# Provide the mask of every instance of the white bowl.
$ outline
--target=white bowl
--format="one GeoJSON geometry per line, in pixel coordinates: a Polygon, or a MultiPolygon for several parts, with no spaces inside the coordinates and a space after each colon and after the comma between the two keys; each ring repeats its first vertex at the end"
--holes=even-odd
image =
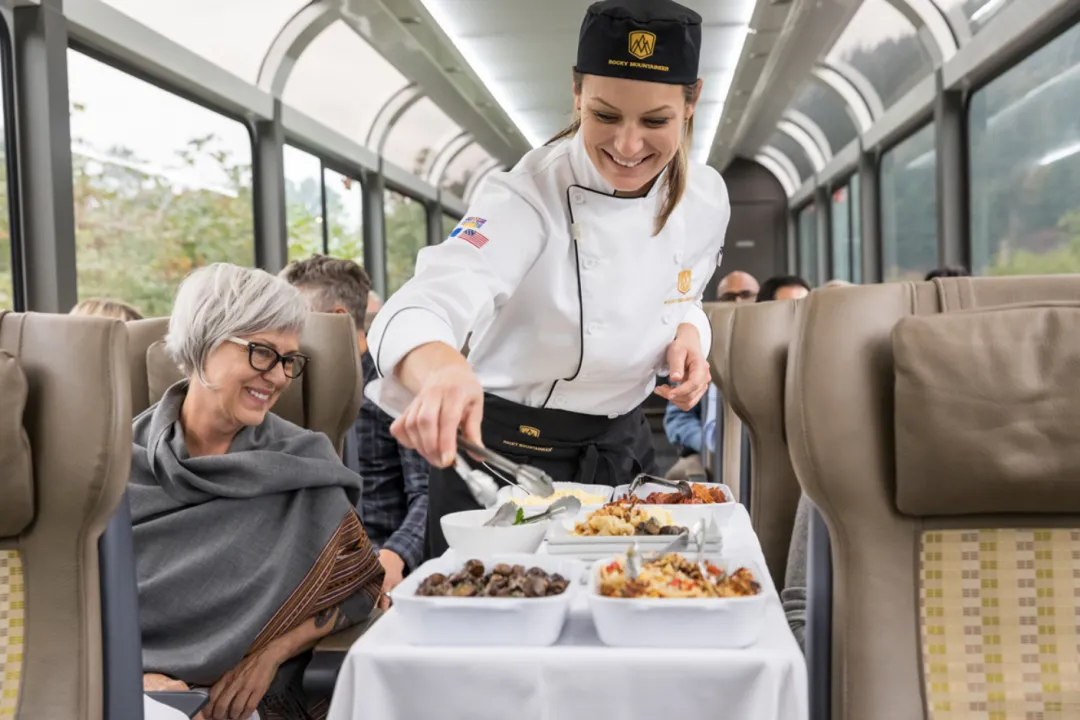
{"type": "Polygon", "coordinates": [[[586,569],[579,560],[542,555],[502,554],[479,554],[472,556],[484,563],[486,570],[501,562],[539,567],[550,573],[559,573],[571,581],[566,591],[559,595],[537,598],[442,597],[417,596],[416,591],[422,581],[435,572],[451,574],[461,569],[470,556],[452,553],[427,561],[413,572],[391,592],[395,611],[401,614],[407,642],[413,645],[469,646],[549,646],[558,641],[576,593],[581,589],[580,579],[586,569]]]}
{"type": "Polygon", "coordinates": [[[463,511],[449,514],[441,518],[441,526],[448,545],[457,553],[467,555],[488,555],[498,553],[535,553],[540,546],[548,529],[550,521],[544,520],[526,525],[512,526],[487,527],[483,524],[494,515],[497,508],[463,511]]]}

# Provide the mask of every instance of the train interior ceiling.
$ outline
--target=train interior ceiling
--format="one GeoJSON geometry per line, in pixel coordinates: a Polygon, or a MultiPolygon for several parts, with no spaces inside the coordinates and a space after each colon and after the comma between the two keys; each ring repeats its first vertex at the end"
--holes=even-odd
{"type": "MultiPolygon", "coordinates": [[[[418,251],[449,236],[490,174],[508,169],[571,122],[571,71],[584,0],[0,0],[0,77],[3,93],[3,166],[0,183],[0,312],[66,313],[89,297],[129,302],[146,317],[168,317],[180,280],[197,267],[220,261],[278,272],[291,261],[321,253],[362,263],[380,297],[388,298],[413,275],[418,251]]],[[[964,267],[975,277],[1067,275],[1080,272],[1080,4],[1073,0],[681,0],[703,17],[700,96],[690,157],[723,173],[733,209],[721,266],[706,289],[705,301],[714,300],[722,276],[739,269],[759,279],[797,274],[815,289],[834,279],[860,285],[920,282],[935,267],[964,267]]],[[[656,395],[645,403],[663,470],[678,458],[662,427],[666,403],[656,395]]]]}

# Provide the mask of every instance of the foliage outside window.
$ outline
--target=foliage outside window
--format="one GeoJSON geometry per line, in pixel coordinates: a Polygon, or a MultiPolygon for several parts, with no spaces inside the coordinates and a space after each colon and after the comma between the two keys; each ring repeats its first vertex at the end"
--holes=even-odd
{"type": "Polygon", "coordinates": [[[457,226],[459,219],[455,216],[443,214],[442,219],[443,237],[446,238],[457,226]]]}
{"type": "Polygon", "coordinates": [[[397,291],[414,273],[417,253],[427,244],[427,224],[426,209],[423,204],[398,192],[387,189],[384,194],[385,229],[386,237],[388,295],[397,291]]]}
{"type": "Polygon", "coordinates": [[[323,251],[323,232],[322,189],[320,179],[322,164],[320,158],[286,144],[284,151],[284,163],[288,259],[292,261],[305,259],[323,251]]]}
{"type": "Polygon", "coordinates": [[[361,181],[326,168],[324,172],[324,184],[326,195],[326,219],[328,235],[327,255],[353,260],[359,264],[364,265],[362,209],[363,197],[361,181]]]}
{"type": "Polygon", "coordinates": [[[851,257],[852,241],[850,217],[851,207],[848,185],[833,191],[831,220],[832,228],[832,260],[831,279],[838,279],[851,281],[851,257]]]}
{"type": "Polygon", "coordinates": [[[972,95],[969,110],[972,260],[974,274],[1015,275],[1080,272],[1080,74],[1080,24],[1071,29],[972,95]]]}
{"type": "Polygon", "coordinates": [[[250,134],[245,126],[74,51],[69,51],[74,201],[78,295],[80,300],[96,296],[112,297],[135,304],[145,316],[169,315],[176,286],[195,268],[220,261],[250,266],[254,260],[254,236],[250,134]]]}
{"type": "Polygon", "coordinates": [[[799,211],[797,224],[798,228],[798,264],[800,276],[812,286],[818,284],[817,271],[818,267],[817,254],[817,223],[815,209],[815,205],[811,203],[799,211]]]}
{"type": "Polygon", "coordinates": [[[885,282],[921,280],[928,271],[938,266],[935,127],[930,124],[883,154],[880,168],[882,237],[882,264],[885,282]]]}

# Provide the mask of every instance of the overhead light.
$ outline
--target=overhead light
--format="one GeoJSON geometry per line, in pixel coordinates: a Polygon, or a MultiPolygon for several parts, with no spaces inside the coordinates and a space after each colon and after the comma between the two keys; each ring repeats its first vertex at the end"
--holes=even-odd
{"type": "Polygon", "coordinates": [[[466,39],[462,19],[462,14],[453,12],[452,3],[445,0],[420,0],[435,22],[446,34],[472,70],[485,86],[520,132],[534,148],[540,146],[546,138],[538,130],[527,123],[519,106],[520,100],[514,98],[506,85],[495,78],[492,73],[498,68],[480,58],[475,50],[475,46],[466,39]]]}

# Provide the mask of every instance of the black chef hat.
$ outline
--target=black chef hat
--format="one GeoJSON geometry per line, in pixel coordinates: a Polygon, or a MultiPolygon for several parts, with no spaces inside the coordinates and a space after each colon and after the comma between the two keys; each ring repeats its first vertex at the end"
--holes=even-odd
{"type": "Polygon", "coordinates": [[[590,6],[580,29],[576,71],[582,73],[646,81],[685,85],[697,82],[701,40],[701,18],[699,14],[671,0],[603,0],[590,6]]]}

